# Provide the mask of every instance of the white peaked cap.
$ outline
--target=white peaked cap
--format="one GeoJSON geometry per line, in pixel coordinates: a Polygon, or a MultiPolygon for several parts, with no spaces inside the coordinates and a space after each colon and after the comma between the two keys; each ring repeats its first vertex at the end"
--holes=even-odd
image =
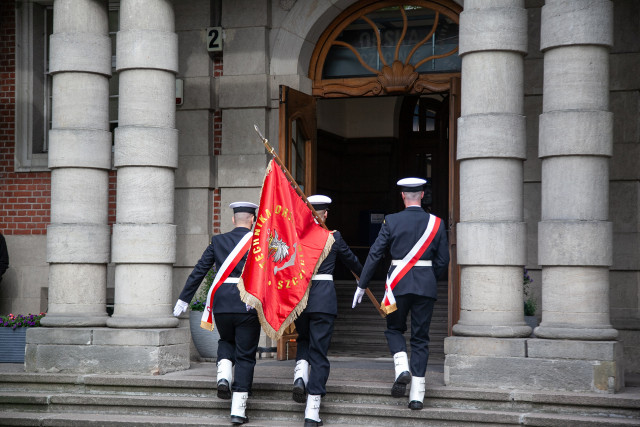
{"type": "Polygon", "coordinates": [[[427,182],[427,181],[421,178],[411,177],[407,178],[401,179],[396,184],[401,187],[401,190],[408,191],[421,191],[427,182]]]}
{"type": "Polygon", "coordinates": [[[329,205],[332,201],[329,197],[322,195],[312,195],[307,198],[308,202],[313,206],[315,210],[326,210],[329,206],[329,205]]]}
{"type": "Polygon", "coordinates": [[[312,205],[319,204],[330,204],[332,201],[332,199],[326,196],[322,195],[312,195],[307,198],[307,199],[312,205]]]}
{"type": "Polygon", "coordinates": [[[255,209],[259,208],[257,207],[259,206],[254,203],[242,201],[237,201],[239,202],[234,202],[229,205],[229,207],[233,209],[234,213],[242,212],[246,212],[255,214],[255,209]]]}

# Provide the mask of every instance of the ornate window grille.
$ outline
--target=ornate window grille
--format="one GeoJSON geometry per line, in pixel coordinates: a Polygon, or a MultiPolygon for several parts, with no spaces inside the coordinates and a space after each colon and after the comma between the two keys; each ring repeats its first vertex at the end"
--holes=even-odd
{"type": "Polygon", "coordinates": [[[458,53],[458,29],[460,6],[450,1],[377,1],[367,0],[353,5],[338,16],[320,38],[313,54],[309,73],[313,83],[313,95],[325,97],[366,96],[404,94],[420,94],[447,90],[451,75],[459,75],[461,63],[458,53]]]}

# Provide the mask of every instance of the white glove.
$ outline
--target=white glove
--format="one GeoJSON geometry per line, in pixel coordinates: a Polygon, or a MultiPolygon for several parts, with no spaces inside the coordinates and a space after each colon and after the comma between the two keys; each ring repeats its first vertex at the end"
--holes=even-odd
{"type": "Polygon", "coordinates": [[[249,311],[256,308],[254,308],[254,307],[248,304],[244,304],[246,305],[246,310],[249,311]]]}
{"type": "Polygon", "coordinates": [[[173,315],[177,317],[181,314],[186,311],[188,307],[188,303],[178,299],[175,306],[173,311],[173,315]]]}
{"type": "Polygon", "coordinates": [[[357,304],[361,302],[362,298],[365,293],[365,289],[358,287],[357,286],[356,292],[355,292],[353,301],[352,308],[355,308],[357,304]]]}

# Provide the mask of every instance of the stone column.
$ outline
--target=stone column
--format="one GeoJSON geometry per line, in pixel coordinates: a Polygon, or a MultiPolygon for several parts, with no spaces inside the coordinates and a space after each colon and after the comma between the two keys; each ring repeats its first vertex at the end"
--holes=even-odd
{"type": "Polygon", "coordinates": [[[114,164],[117,169],[117,202],[116,223],[113,228],[112,260],[115,264],[115,312],[106,324],[116,328],[164,328],[178,326],[178,320],[172,316],[172,266],[176,258],[176,227],[174,223],[174,174],[177,167],[177,149],[178,133],[175,127],[175,75],[178,69],[178,38],[174,28],[174,14],[171,0],[122,0],[120,4],[120,30],[117,35],[117,70],[119,74],[119,126],[116,130],[114,164]]]}
{"type": "Polygon", "coordinates": [[[542,267],[542,323],[535,331],[536,336],[543,338],[593,340],[614,340],[618,333],[609,323],[609,267],[612,262],[612,224],[608,220],[609,158],[612,154],[613,115],[609,110],[609,50],[613,42],[613,6],[609,0],[573,1],[548,0],[542,9],[541,26],[541,49],[544,53],[543,113],[540,117],[539,151],[542,162],[542,209],[538,235],[539,263],[542,267]]]}
{"type": "Polygon", "coordinates": [[[50,72],[52,76],[52,128],[49,134],[50,149],[48,159],[51,170],[51,223],[47,229],[47,260],[50,264],[49,273],[49,303],[48,314],[42,321],[43,326],[104,326],[107,320],[106,307],[107,266],[110,250],[110,232],[108,224],[108,172],[111,167],[111,136],[108,119],[108,87],[111,74],[111,44],[108,34],[107,2],[87,0],[56,0],[54,4],[53,34],[50,40],[50,72]]]}
{"type": "Polygon", "coordinates": [[[526,157],[525,118],[523,114],[523,57],[527,49],[527,17],[523,0],[504,0],[499,3],[482,0],[467,0],[460,16],[460,54],[462,58],[461,116],[458,122],[458,150],[457,157],[460,162],[460,222],[458,226],[458,260],[461,267],[461,308],[460,321],[453,327],[454,335],[490,337],[524,337],[530,335],[531,328],[524,323],[523,302],[523,267],[526,261],[526,225],[523,220],[523,162],[526,157]]]}

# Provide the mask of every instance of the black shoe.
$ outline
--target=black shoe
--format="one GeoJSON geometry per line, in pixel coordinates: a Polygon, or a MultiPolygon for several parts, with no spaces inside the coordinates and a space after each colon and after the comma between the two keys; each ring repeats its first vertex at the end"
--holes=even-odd
{"type": "Polygon", "coordinates": [[[311,419],[305,418],[304,427],[316,427],[323,426],[323,422],[320,420],[321,421],[316,421],[311,419]]]}
{"type": "Polygon", "coordinates": [[[406,387],[411,381],[411,374],[407,371],[403,371],[398,377],[395,381],[392,387],[391,392],[391,396],[397,398],[405,396],[406,391],[406,387]]]}
{"type": "Polygon", "coordinates": [[[418,401],[411,401],[407,407],[413,410],[419,410],[423,409],[423,403],[418,401]]]}
{"type": "Polygon", "coordinates": [[[292,397],[295,402],[300,403],[306,403],[307,397],[305,385],[303,378],[297,378],[294,382],[293,388],[293,392],[292,397]]]}
{"type": "Polygon", "coordinates": [[[249,421],[248,417],[243,417],[231,415],[231,423],[234,424],[238,425],[241,424],[248,423],[249,421]]]}
{"type": "Polygon", "coordinates": [[[231,399],[231,393],[228,381],[225,379],[221,379],[217,384],[217,396],[218,398],[227,400],[231,399]]]}

